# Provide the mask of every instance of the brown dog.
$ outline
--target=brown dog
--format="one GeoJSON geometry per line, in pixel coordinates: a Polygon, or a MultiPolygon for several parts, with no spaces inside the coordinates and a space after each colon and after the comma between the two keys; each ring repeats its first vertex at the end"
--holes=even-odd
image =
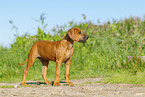
{"type": "Polygon", "coordinates": [[[23,78],[22,85],[25,85],[26,83],[26,77],[29,69],[33,64],[36,58],[39,58],[43,65],[42,72],[41,74],[45,81],[47,85],[49,85],[51,84],[47,79],[46,75],[49,61],[54,61],[56,62],[56,66],[55,79],[54,84],[55,86],[59,86],[60,85],[59,81],[60,73],[60,67],[63,61],[64,63],[65,61],[65,74],[67,85],[73,85],[73,83],[71,82],[69,82],[69,72],[70,68],[71,60],[73,53],[73,43],[76,42],[81,42],[85,43],[88,38],[88,36],[84,34],[83,33],[79,28],[73,28],[69,29],[66,35],[62,40],[54,42],[50,41],[39,41],[33,44],[33,45],[30,50],[29,54],[26,60],[21,64],[19,62],[19,65],[22,65],[28,60],[26,68],[24,70],[23,74],[23,78]]]}

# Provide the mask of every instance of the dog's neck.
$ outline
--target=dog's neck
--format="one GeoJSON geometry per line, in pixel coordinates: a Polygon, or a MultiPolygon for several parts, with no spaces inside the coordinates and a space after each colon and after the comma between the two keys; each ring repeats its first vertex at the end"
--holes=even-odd
{"type": "Polygon", "coordinates": [[[62,39],[65,40],[66,40],[70,46],[73,46],[74,41],[68,36],[68,34],[62,39]]]}

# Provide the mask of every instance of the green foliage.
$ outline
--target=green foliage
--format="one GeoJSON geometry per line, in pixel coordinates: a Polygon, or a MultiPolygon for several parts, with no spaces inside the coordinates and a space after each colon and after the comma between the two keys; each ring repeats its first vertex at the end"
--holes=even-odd
{"type": "MultiPolygon", "coordinates": [[[[74,54],[71,63],[70,77],[73,78],[96,77],[107,77],[111,78],[105,82],[122,83],[141,83],[144,81],[140,81],[134,82],[139,78],[145,79],[144,73],[145,71],[145,63],[141,60],[135,57],[134,57],[133,61],[129,61],[126,56],[145,56],[145,20],[137,17],[132,17],[117,21],[112,18],[112,22],[109,21],[103,24],[95,24],[90,21],[86,21],[86,17],[87,16],[83,15],[84,21],[75,24],[73,20],[67,25],[61,26],[57,26],[53,30],[54,34],[46,33],[45,29],[47,26],[44,21],[46,16],[43,14],[40,19],[41,27],[39,26],[37,31],[37,35],[32,36],[25,33],[23,36],[17,36],[15,42],[11,44],[11,48],[6,48],[0,47],[0,82],[8,82],[21,81],[22,74],[26,64],[22,66],[17,65],[19,62],[23,62],[26,58],[33,43],[37,41],[43,40],[56,41],[61,40],[65,36],[67,28],[76,27],[82,29],[85,33],[89,35],[89,38],[85,44],[79,43],[74,43],[74,54]],[[128,76],[130,79],[134,78],[135,80],[125,80],[128,76]]],[[[36,60],[34,64],[30,69],[28,75],[27,80],[42,80],[41,73],[41,69],[42,67],[40,61],[36,60]]],[[[49,79],[53,79],[55,71],[55,62],[50,62],[48,69],[48,75],[47,75],[49,79]]],[[[62,64],[61,69],[61,79],[65,79],[63,77],[64,73],[64,64],[62,64]]]]}

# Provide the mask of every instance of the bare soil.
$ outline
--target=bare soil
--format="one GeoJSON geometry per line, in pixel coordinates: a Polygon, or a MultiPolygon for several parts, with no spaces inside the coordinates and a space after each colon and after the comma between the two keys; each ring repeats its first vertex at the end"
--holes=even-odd
{"type": "Polygon", "coordinates": [[[64,85],[66,84],[65,82],[61,82],[61,86],[49,86],[42,82],[32,81],[26,82],[30,85],[26,86],[21,86],[20,83],[0,83],[0,86],[4,86],[6,87],[4,88],[0,88],[0,97],[145,97],[145,87],[142,85],[123,84],[105,84],[97,83],[97,81],[101,81],[101,78],[88,78],[86,79],[80,79],[70,80],[76,85],[72,86],[68,86],[64,85]],[[11,87],[13,88],[9,88],[5,86],[13,86],[11,87]]]}

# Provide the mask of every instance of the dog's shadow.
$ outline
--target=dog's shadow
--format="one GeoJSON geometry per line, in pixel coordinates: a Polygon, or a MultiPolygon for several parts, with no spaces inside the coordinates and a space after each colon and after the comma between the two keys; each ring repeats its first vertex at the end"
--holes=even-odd
{"type": "MultiPolygon", "coordinates": [[[[46,82],[26,82],[27,85],[47,85],[46,82]]],[[[67,82],[62,81],[58,81],[61,83],[59,84],[65,84],[67,82]]],[[[54,83],[54,82],[53,80],[51,83],[52,87],[54,83]]],[[[22,85],[21,83],[20,85],[22,85]]]]}

